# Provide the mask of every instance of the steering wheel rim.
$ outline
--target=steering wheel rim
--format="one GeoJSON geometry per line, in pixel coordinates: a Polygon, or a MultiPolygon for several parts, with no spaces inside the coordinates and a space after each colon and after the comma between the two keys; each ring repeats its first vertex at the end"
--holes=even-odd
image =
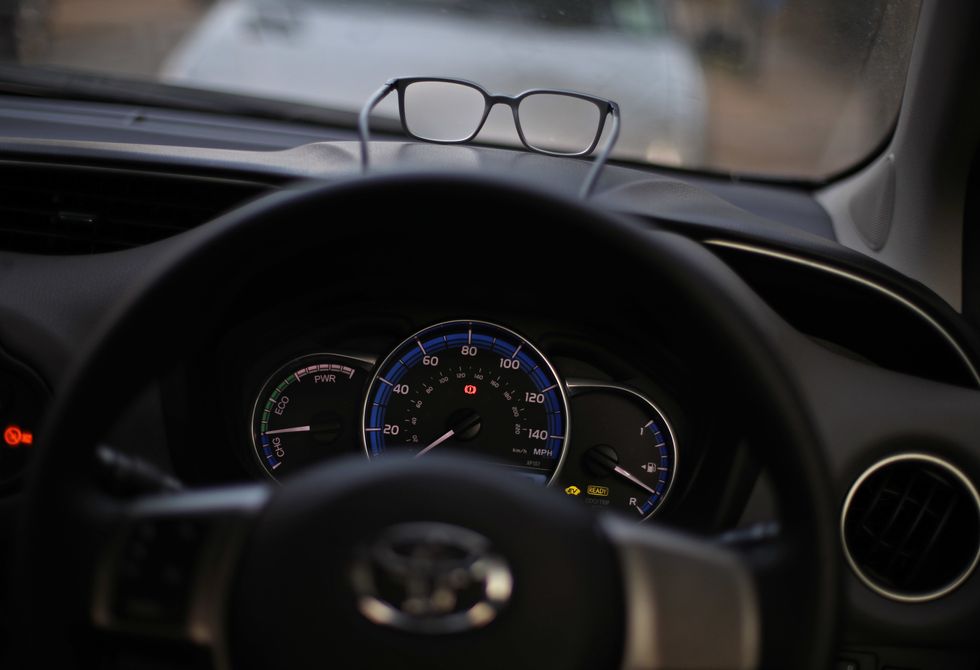
{"type": "MultiPolygon", "coordinates": [[[[120,510],[95,492],[93,450],[119,411],[94,414],[93,407],[110,393],[119,393],[120,374],[132,388],[152,381],[152,371],[132,369],[132,346],[158,337],[162,317],[182,314],[200,330],[218,317],[226,293],[248,280],[259,252],[286,257],[311,244],[328,245],[450,230],[452,209],[486,205],[474,218],[489,222],[497,218],[504,233],[534,220],[539,237],[556,233],[575,240],[576,245],[642,270],[641,274],[688,308],[687,321],[711,329],[705,336],[717,346],[776,438],[764,456],[774,473],[789,540],[777,553],[781,581],[791,553],[794,567],[782,601],[762,601],[762,621],[771,623],[790,606],[810,608],[794,615],[791,630],[775,636],[763,626],[762,664],[819,669],[830,663],[839,593],[837,547],[829,478],[790,358],[794,346],[805,346],[804,341],[759,299],[727,266],[697,244],[673,234],[653,231],[646,225],[599,211],[587,204],[498,179],[429,174],[375,176],[327,185],[315,184],[268,196],[176,239],[147,276],[107,318],[80,357],[52,409],[27,492],[27,511],[21,539],[22,593],[27,595],[24,640],[36,640],[42,624],[50,635],[51,613],[70,594],[73,602],[88,603],[87,585],[96,565],[82,560],[70,576],[59,558],[72,549],[96,561],[105,539],[77,520],[80,513],[111,519],[120,510]],[[354,227],[309,226],[310,219],[325,212],[363,216],[354,227]],[[438,202],[433,221],[407,223],[397,213],[429,206],[438,202]],[[229,269],[222,291],[200,289],[215,268],[229,269]]],[[[191,332],[168,331],[167,347],[155,357],[159,366],[173,364],[196,343],[191,332]]],[[[74,623],[87,612],[67,611],[57,627],[61,634],[85,638],[74,623]]],[[[61,645],[39,644],[34,652],[55,652],[61,645]]],[[[637,287],[619,287],[632,294],[637,287]]]]}

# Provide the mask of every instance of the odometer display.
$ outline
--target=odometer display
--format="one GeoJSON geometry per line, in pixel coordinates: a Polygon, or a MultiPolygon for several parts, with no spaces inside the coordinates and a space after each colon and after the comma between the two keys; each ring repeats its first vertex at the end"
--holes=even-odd
{"type": "Polygon", "coordinates": [[[562,459],[568,431],[568,409],[564,385],[543,355],[528,340],[501,326],[481,321],[454,321],[435,325],[408,338],[393,351],[379,367],[368,390],[363,416],[365,448],[370,459],[378,457],[391,450],[408,449],[418,458],[431,453],[461,452],[511,469],[543,483],[550,481],[562,459]]]}

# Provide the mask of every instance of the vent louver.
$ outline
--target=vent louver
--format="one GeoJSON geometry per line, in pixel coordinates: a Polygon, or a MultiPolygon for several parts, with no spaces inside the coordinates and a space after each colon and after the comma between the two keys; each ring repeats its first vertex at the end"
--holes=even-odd
{"type": "Polygon", "coordinates": [[[241,181],[92,168],[44,166],[3,165],[0,169],[0,250],[53,255],[88,254],[120,250],[151,243],[197,226],[271,188],[265,185],[241,181]]]}
{"type": "Polygon", "coordinates": [[[930,600],[948,594],[970,576],[980,555],[980,502],[975,488],[963,473],[944,460],[923,454],[904,454],[880,461],[864,473],[853,486],[845,502],[842,519],[842,534],[848,561],[860,579],[879,594],[896,600],[912,602],[930,600]]]}

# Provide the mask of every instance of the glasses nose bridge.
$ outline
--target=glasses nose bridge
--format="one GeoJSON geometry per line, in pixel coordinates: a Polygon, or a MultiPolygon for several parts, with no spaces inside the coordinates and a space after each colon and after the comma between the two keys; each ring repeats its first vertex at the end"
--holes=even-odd
{"type": "Polygon", "coordinates": [[[489,112],[500,103],[514,110],[516,110],[518,100],[516,97],[499,94],[487,96],[488,104],[487,110],[489,112]]]}

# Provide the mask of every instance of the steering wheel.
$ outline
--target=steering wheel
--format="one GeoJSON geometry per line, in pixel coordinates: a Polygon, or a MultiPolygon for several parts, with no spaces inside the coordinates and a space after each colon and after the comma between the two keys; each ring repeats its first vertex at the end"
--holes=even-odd
{"type": "Polygon", "coordinates": [[[110,649],[196,650],[217,667],[272,668],[340,667],[511,668],[829,668],[839,591],[838,554],[830,479],[793,367],[792,350],[806,342],[716,257],[690,240],[576,201],[506,181],[457,175],[380,175],[292,189],[265,197],[173,240],[169,249],[104,323],[83,352],[55,402],[27,495],[18,578],[22,612],[17,648],[32,665],[85,666],[110,649]],[[106,492],[95,455],[101,439],[138,390],[191,354],[248,285],[273,267],[309,263],[326,296],[340,284],[357,293],[357,272],[388,272],[407,296],[422,282],[450,283],[465,294],[508,282],[506,296],[524,296],[522,287],[540,285],[515,267],[516,258],[548,258],[547,269],[565,276],[562,285],[541,279],[584,316],[600,302],[632,328],[656,332],[668,307],[678,340],[697,341],[701,357],[719,383],[737,384],[735,396],[758,428],[752,439],[773,479],[781,520],[780,533],[751,542],[733,543],[587,513],[561,496],[460,458],[349,460],[313,468],[279,488],[265,483],[157,493],[126,499],[106,492]],[[346,258],[349,249],[369,250],[370,268],[346,258]]]}

